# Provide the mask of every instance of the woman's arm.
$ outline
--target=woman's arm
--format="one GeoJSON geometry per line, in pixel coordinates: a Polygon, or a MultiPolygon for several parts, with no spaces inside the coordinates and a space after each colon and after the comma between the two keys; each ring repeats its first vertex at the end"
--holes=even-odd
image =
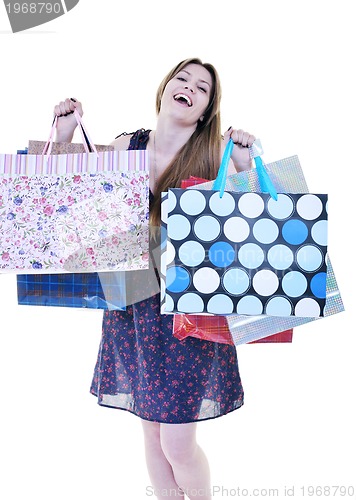
{"type": "MultiPolygon", "coordinates": [[[[54,114],[58,116],[56,131],[56,142],[71,142],[74,134],[75,129],[77,126],[77,122],[72,112],[76,109],[81,117],[83,114],[82,103],[72,98],[60,102],[54,109],[54,114]]],[[[111,144],[117,150],[126,150],[129,145],[131,134],[125,134],[114,140],[111,144]]]]}

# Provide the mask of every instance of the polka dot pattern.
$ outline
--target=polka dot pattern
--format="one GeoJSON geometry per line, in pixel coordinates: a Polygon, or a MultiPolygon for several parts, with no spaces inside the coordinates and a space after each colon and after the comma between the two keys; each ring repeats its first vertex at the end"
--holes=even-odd
{"type": "Polygon", "coordinates": [[[217,239],[221,232],[221,226],[219,221],[217,218],[207,215],[208,216],[203,216],[197,219],[194,224],[194,232],[197,238],[202,241],[207,242],[213,241],[217,239]]]}
{"type": "Polygon", "coordinates": [[[225,272],[222,278],[222,283],[224,288],[229,294],[236,295],[241,295],[247,291],[250,286],[250,279],[248,274],[245,270],[238,268],[231,268],[225,272]]]}
{"type": "Polygon", "coordinates": [[[236,312],[239,314],[246,315],[259,315],[263,313],[263,303],[258,297],[249,295],[244,295],[238,303],[236,312]]]}
{"type": "Polygon", "coordinates": [[[189,222],[187,218],[182,215],[176,214],[169,217],[170,223],[168,226],[168,232],[167,236],[172,240],[182,240],[187,237],[190,232],[191,227],[189,222]]]}
{"type": "Polygon", "coordinates": [[[201,213],[205,208],[206,204],[206,200],[203,194],[200,191],[196,190],[192,192],[188,191],[183,194],[180,199],[180,204],[184,212],[190,215],[197,215],[201,213]]]}
{"type": "Polygon", "coordinates": [[[215,214],[219,216],[225,216],[230,215],[233,211],[235,207],[235,201],[233,197],[229,192],[225,192],[221,198],[219,192],[215,192],[210,198],[209,203],[210,210],[215,214]]]}
{"type": "Polygon", "coordinates": [[[223,232],[226,238],[232,242],[235,243],[241,242],[247,239],[250,233],[250,227],[248,223],[241,217],[231,217],[223,224],[223,232]]]}
{"type": "MultiPolygon", "coordinates": [[[[186,266],[194,268],[200,265],[204,261],[205,257],[205,250],[204,246],[200,243],[195,241],[188,240],[179,247],[179,258],[182,263],[186,266]]],[[[167,255],[169,252],[169,240],[167,243],[167,255]]],[[[169,262],[168,257],[166,262],[169,262]]]]}
{"type": "Polygon", "coordinates": [[[219,275],[216,270],[209,267],[202,267],[196,271],[193,277],[193,283],[196,290],[204,294],[215,293],[219,286],[220,280],[219,275]]]}
{"type": "Polygon", "coordinates": [[[269,219],[263,218],[265,219],[260,219],[254,224],[253,229],[253,234],[256,239],[261,243],[267,244],[271,243],[277,239],[279,233],[279,229],[277,224],[273,221],[269,219]]]}
{"type": "Polygon", "coordinates": [[[266,307],[266,313],[267,315],[276,316],[290,316],[292,311],[292,305],[290,301],[290,300],[285,297],[280,297],[275,296],[277,297],[273,297],[267,302],[266,307]]]}
{"type": "Polygon", "coordinates": [[[221,198],[216,191],[171,189],[162,197],[162,236],[167,225],[167,241],[163,243],[162,272],[165,279],[165,312],[256,315],[317,317],[323,315],[326,297],[327,210],[327,196],[318,194],[278,194],[278,201],[263,193],[251,193],[225,192],[221,198]]]}
{"type": "MultiPolygon", "coordinates": [[[[202,298],[196,293],[188,293],[181,296],[178,300],[177,309],[179,312],[190,313],[202,313],[204,310],[204,302],[202,298]]],[[[173,306],[170,306],[170,311],[173,311],[173,306]]]]}
{"type": "Polygon", "coordinates": [[[210,247],[209,252],[209,259],[212,264],[216,267],[221,268],[227,267],[233,263],[235,259],[235,251],[232,245],[226,242],[219,242],[221,241],[215,243],[210,247]]]}
{"type": "Polygon", "coordinates": [[[267,209],[271,217],[279,220],[283,220],[289,218],[293,214],[294,210],[294,204],[293,199],[289,196],[285,194],[279,194],[277,200],[270,198],[267,204],[267,209]]]}
{"type": "Polygon", "coordinates": [[[318,218],[323,210],[323,206],[322,202],[319,197],[313,194],[307,194],[300,197],[297,202],[296,206],[298,214],[304,219],[309,220],[314,220],[318,218]]]}

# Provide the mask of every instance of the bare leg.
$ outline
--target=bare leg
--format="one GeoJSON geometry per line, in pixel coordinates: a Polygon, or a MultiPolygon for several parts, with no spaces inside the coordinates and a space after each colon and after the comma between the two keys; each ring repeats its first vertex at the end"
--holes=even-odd
{"type": "Polygon", "coordinates": [[[176,482],[179,486],[187,495],[189,499],[211,500],[210,487],[210,473],[208,461],[204,453],[196,441],[196,423],[189,423],[187,424],[160,424],[160,437],[162,449],[172,468],[174,477],[176,482]]]}
{"type": "Polygon", "coordinates": [[[172,467],[164,453],[161,446],[160,429],[161,424],[142,420],[142,424],[144,432],[145,448],[145,452],[148,471],[152,485],[157,495],[158,500],[165,500],[170,497],[183,500],[185,496],[175,480],[172,467]]]}

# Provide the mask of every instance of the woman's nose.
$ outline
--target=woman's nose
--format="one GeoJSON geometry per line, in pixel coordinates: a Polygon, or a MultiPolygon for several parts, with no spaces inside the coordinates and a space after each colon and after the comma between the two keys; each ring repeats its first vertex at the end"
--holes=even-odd
{"type": "Polygon", "coordinates": [[[194,90],[192,87],[192,86],[187,85],[186,84],[185,89],[190,90],[193,94],[194,90]]]}

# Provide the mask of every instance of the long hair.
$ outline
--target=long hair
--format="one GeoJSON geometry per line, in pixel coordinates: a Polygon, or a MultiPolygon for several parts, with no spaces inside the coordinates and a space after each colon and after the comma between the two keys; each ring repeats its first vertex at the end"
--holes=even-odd
{"type": "Polygon", "coordinates": [[[221,138],[220,110],[221,92],[220,80],[216,70],[212,64],[204,63],[199,58],[190,58],[181,62],[168,73],[159,86],[156,97],[156,111],[158,115],[161,107],[161,101],[163,93],[167,84],[172,78],[189,64],[197,64],[203,66],[210,74],[213,82],[209,103],[204,113],[204,119],[198,122],[196,129],[185,145],[180,149],[175,157],[167,167],[160,178],[156,188],[155,198],[151,207],[150,214],[150,222],[152,226],[160,226],[160,217],[161,193],[172,187],[180,187],[182,180],[194,176],[211,180],[215,178],[217,174],[220,162],[221,138]]]}

